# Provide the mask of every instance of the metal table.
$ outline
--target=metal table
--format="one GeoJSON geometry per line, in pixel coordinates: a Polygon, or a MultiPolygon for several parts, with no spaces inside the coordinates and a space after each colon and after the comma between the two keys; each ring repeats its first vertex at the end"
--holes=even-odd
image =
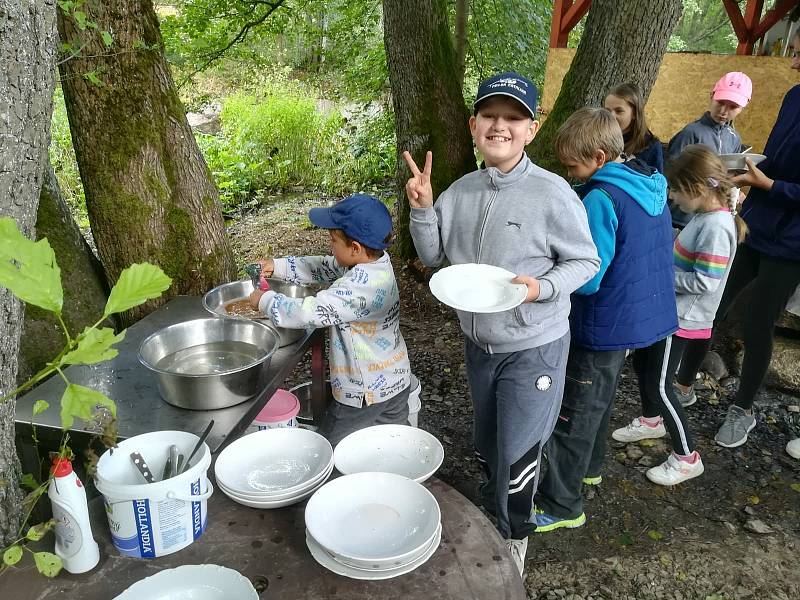
{"type": "MultiPolygon", "coordinates": [[[[115,347],[119,350],[118,357],[97,365],[73,365],[64,371],[70,382],[90,387],[104,393],[117,404],[118,438],[123,439],[144,433],[162,430],[182,430],[200,435],[212,418],[216,423],[206,443],[216,453],[229,442],[240,436],[283,382],[308,349],[312,350],[313,409],[316,421],[325,410],[324,385],[324,330],[313,331],[294,344],[279,349],[272,357],[265,388],[255,397],[233,407],[207,411],[187,410],[170,405],[161,399],[154,376],[138,362],[137,353],[141,342],[150,334],[168,325],[192,319],[211,316],[203,307],[201,298],[182,296],[172,300],[129,328],[123,341],[115,347]]],[[[60,399],[66,386],[63,380],[56,375],[17,399],[15,420],[18,436],[30,436],[31,423],[36,426],[40,437],[49,430],[61,431],[60,399]],[[51,408],[34,417],[32,413],[35,400],[46,400],[51,408]]],[[[99,433],[96,424],[76,419],[70,434],[93,435],[99,433]]]]}
{"type": "Polygon", "coordinates": [[[39,600],[47,598],[79,598],[83,600],[110,600],[134,582],[162,570],[186,564],[216,564],[235,569],[251,580],[263,600],[430,600],[525,600],[526,595],[521,578],[497,531],[481,512],[462,495],[442,482],[434,479],[426,484],[440,503],[443,528],[442,544],[429,561],[411,573],[386,581],[359,581],[335,575],[316,563],[305,546],[304,503],[283,509],[259,510],[238,505],[217,490],[208,501],[208,528],[200,539],[177,553],[154,559],[139,559],[120,556],[112,546],[101,499],[94,500],[91,506],[93,533],[100,546],[100,564],[91,572],[80,575],[61,574],[52,581],[40,576],[28,556],[25,568],[12,568],[0,575],[2,597],[17,600],[39,600]]]}

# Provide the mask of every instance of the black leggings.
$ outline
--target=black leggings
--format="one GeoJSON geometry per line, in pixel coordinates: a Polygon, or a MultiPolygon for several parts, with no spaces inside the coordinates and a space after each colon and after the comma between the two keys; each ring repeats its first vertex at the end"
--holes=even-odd
{"type": "Polygon", "coordinates": [[[674,450],[677,454],[688,455],[694,451],[694,444],[687,425],[683,408],[677,398],[673,386],[674,375],[677,365],[680,360],[687,340],[674,336],[670,336],[646,348],[636,350],[633,355],[633,367],[637,375],[644,417],[653,417],[662,416],[674,450]]]}
{"type": "MultiPolygon", "coordinates": [[[[753,292],[751,296],[754,304],[745,310],[742,323],[744,351],[740,386],[734,404],[746,410],[751,409],[756,394],[767,372],[772,357],[774,328],[777,320],[800,281],[800,261],[794,261],[767,256],[745,245],[739,245],[720,304],[716,314],[715,326],[725,318],[733,303],[746,286],[752,282],[753,292]]],[[[692,385],[711,344],[711,340],[692,340],[687,345],[676,380],[682,385],[692,385]]]]}

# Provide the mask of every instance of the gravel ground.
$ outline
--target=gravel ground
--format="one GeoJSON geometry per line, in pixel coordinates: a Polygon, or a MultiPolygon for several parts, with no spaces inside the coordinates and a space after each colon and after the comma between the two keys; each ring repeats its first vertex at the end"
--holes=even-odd
{"type": "MultiPolygon", "coordinates": [[[[800,434],[800,417],[794,411],[800,400],[772,390],[761,393],[756,406],[760,422],[745,446],[730,450],[714,445],[713,438],[737,382],[735,377],[723,380],[721,388],[709,379],[696,404],[687,410],[707,470],[703,476],[670,489],[648,483],[643,472],[664,459],[667,451],[663,440],[626,445],[610,442],[602,485],[586,490],[588,523],[579,529],[534,535],[529,543],[525,586],[531,600],[626,599],[724,600],[747,599],[799,600],[800,592],[800,463],[783,452],[787,440],[800,434]]],[[[463,366],[463,343],[454,312],[438,303],[409,267],[394,259],[402,299],[401,326],[409,348],[413,370],[423,385],[420,424],[443,442],[447,456],[437,476],[474,501],[481,472],[471,450],[471,408],[463,366]]],[[[259,209],[230,222],[228,230],[241,264],[261,257],[327,253],[327,233],[308,228],[307,209],[327,203],[324,199],[301,196],[273,199],[259,209]]],[[[625,366],[616,400],[612,428],[621,427],[639,414],[638,390],[629,367],[625,366]]],[[[298,366],[287,384],[293,385],[311,378],[308,361],[298,366]]]]}

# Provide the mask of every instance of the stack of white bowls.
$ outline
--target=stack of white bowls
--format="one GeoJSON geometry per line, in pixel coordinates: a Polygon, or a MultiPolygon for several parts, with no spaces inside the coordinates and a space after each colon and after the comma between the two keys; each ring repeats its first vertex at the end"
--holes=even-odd
{"type": "Polygon", "coordinates": [[[283,428],[258,431],[234,441],[220,453],[215,464],[215,474],[218,487],[234,501],[247,506],[266,509],[284,507],[306,499],[325,483],[333,469],[333,451],[331,445],[323,436],[308,430],[296,428],[283,428]]]}
{"type": "Polygon", "coordinates": [[[325,568],[337,574],[355,579],[370,580],[389,579],[412,571],[425,563],[438,549],[442,534],[440,509],[436,500],[426,488],[411,479],[391,473],[365,472],[340,477],[322,486],[310,499],[305,510],[306,543],[314,559],[325,568]]]}

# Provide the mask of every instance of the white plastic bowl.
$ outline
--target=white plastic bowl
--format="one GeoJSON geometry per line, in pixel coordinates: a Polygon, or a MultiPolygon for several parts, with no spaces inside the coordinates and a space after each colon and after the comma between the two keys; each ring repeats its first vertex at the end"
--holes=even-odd
{"type": "Polygon", "coordinates": [[[327,439],[312,431],[296,428],[260,430],[234,441],[220,453],[215,464],[215,478],[229,490],[249,494],[280,494],[293,492],[304,488],[308,483],[327,469],[331,463],[333,451],[327,439]]]}
{"type": "Polygon", "coordinates": [[[328,549],[323,548],[306,529],[306,537],[320,548],[327,556],[343,566],[355,569],[372,572],[377,572],[390,571],[401,568],[417,561],[424,555],[429,552],[434,543],[437,547],[441,539],[442,527],[441,523],[430,539],[418,549],[392,561],[377,561],[366,565],[363,561],[352,561],[335,553],[328,549]]]}
{"type": "Polygon", "coordinates": [[[249,580],[233,569],[211,564],[204,565],[186,565],[162,571],[135,583],[113,600],[258,600],[259,596],[249,580]]]}
{"type": "Polygon", "coordinates": [[[334,451],[334,464],[341,473],[348,474],[363,472],[388,472],[404,476],[419,482],[426,481],[441,465],[444,458],[444,449],[438,439],[427,431],[404,425],[385,424],[368,427],[357,431],[347,436],[339,443],[334,451]]]}
{"type": "Polygon", "coordinates": [[[523,284],[511,284],[515,274],[502,268],[486,264],[465,263],[446,267],[435,273],[429,281],[429,286],[434,296],[443,303],[458,310],[476,313],[493,313],[509,310],[523,303],[527,294],[527,287],[523,284]]]}
{"type": "Polygon", "coordinates": [[[366,472],[343,476],[327,483],[314,493],[306,506],[305,520],[309,533],[324,548],[347,559],[351,564],[360,564],[367,568],[374,564],[388,565],[422,548],[431,538],[440,524],[441,513],[437,501],[427,489],[413,480],[391,473],[366,472]]]}
{"type": "Polygon", "coordinates": [[[285,500],[294,498],[312,489],[316,489],[325,482],[333,470],[333,464],[330,464],[328,468],[317,477],[310,481],[302,487],[291,492],[271,494],[245,493],[229,488],[218,482],[218,486],[227,496],[237,496],[238,498],[257,502],[271,502],[285,500]]]}
{"type": "Polygon", "coordinates": [[[324,480],[307,490],[291,497],[280,500],[255,500],[244,498],[224,489],[221,491],[234,501],[245,506],[260,509],[272,509],[286,507],[300,502],[306,499],[318,490],[324,484],[324,480]]]}

